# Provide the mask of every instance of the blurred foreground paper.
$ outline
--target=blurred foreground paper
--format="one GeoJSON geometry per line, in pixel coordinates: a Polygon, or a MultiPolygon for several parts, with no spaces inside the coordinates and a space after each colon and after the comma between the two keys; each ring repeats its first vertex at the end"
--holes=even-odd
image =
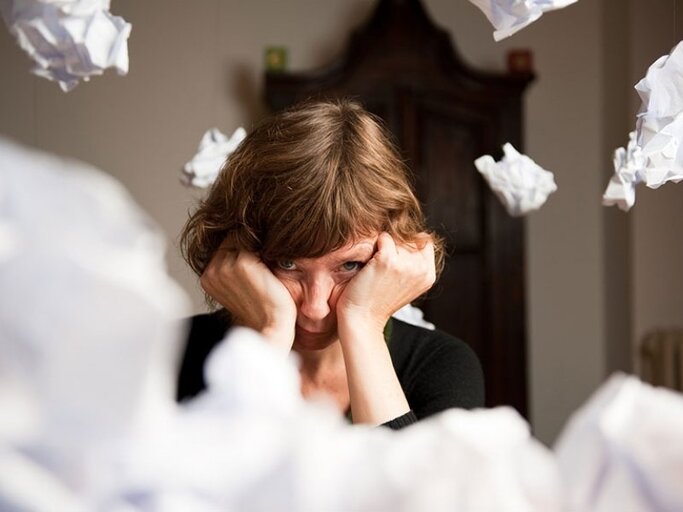
{"type": "Polygon", "coordinates": [[[399,432],[368,426],[349,426],[331,404],[304,401],[300,395],[298,370],[252,332],[237,329],[210,356],[206,369],[207,390],[180,410],[176,420],[149,438],[141,438],[116,456],[111,465],[122,469],[123,477],[114,488],[116,497],[136,496],[143,510],[155,510],[150,504],[172,488],[177,503],[193,503],[191,510],[312,511],[427,510],[431,511],[480,510],[548,511],[560,509],[558,470],[550,452],[531,437],[525,421],[511,408],[474,411],[448,411],[399,432]]]}
{"type": "Polygon", "coordinates": [[[576,0],[469,0],[484,13],[496,30],[494,32],[494,40],[499,41],[510,36],[538,19],[546,12],[563,8],[578,1],[576,0]]]}
{"type": "Polygon", "coordinates": [[[183,168],[182,183],[199,188],[206,188],[211,186],[218,176],[227,158],[239,145],[246,136],[246,131],[240,126],[230,138],[215,128],[208,130],[202,138],[197,153],[183,168]]]}
{"type": "Polygon", "coordinates": [[[680,394],[646,386],[631,378],[614,377],[571,420],[557,445],[556,456],[531,437],[527,423],[512,409],[448,410],[401,431],[347,424],[336,408],[322,399],[306,401],[301,396],[298,370],[292,358],[285,358],[251,330],[235,329],[209,356],[205,369],[206,390],[191,402],[175,405],[173,387],[178,342],[186,333],[176,318],[188,314],[186,297],[165,272],[163,237],[121,186],[110,177],[82,164],[52,157],[0,140],[0,433],[0,509],[4,511],[72,512],[273,510],[350,511],[387,510],[546,512],[563,510],[605,512],[683,510],[683,399],[680,394]]]}
{"type": "Polygon", "coordinates": [[[633,377],[617,374],[599,389],[570,419],[558,441],[556,450],[567,495],[571,498],[570,510],[600,512],[628,511],[632,512],[683,511],[683,395],[664,388],[655,388],[633,377]]]}
{"type": "MultiPolygon", "coordinates": [[[[165,273],[165,240],[148,216],[138,208],[123,187],[112,178],[83,164],[30,151],[0,138],[0,224],[11,237],[11,251],[0,250],[0,424],[0,448],[21,447],[21,454],[34,457],[21,466],[40,463],[70,484],[82,480],[89,456],[168,410],[174,395],[175,372],[172,366],[182,334],[179,319],[187,315],[189,303],[182,289],[165,273]]],[[[26,475],[40,475],[39,471],[25,471],[26,475]]],[[[0,245],[9,239],[0,235],[0,245]]]]}
{"type": "Polygon", "coordinates": [[[110,0],[3,0],[0,4],[0,11],[9,30],[17,39],[18,43],[36,63],[32,71],[36,75],[58,82],[63,91],[68,91],[74,88],[80,80],[88,81],[91,76],[100,75],[108,68],[115,68],[120,75],[127,75],[129,66],[127,42],[132,26],[120,17],[114,16],[109,12],[110,0]]]}
{"type": "Polygon", "coordinates": [[[670,55],[661,57],[650,66],[646,75],[635,87],[641,97],[642,103],[638,116],[637,127],[637,141],[646,160],[644,179],[647,186],[654,189],[669,181],[677,183],[683,179],[683,87],[683,41],[672,50],[670,55]]]}
{"type": "Polygon", "coordinates": [[[640,147],[637,143],[636,138],[636,132],[634,131],[629,134],[629,141],[626,148],[620,147],[615,150],[613,159],[614,167],[614,174],[610,180],[603,196],[603,205],[607,206],[616,205],[623,211],[627,211],[635,204],[635,195],[636,185],[644,180],[645,166],[645,158],[640,147]]]}
{"type": "Polygon", "coordinates": [[[549,194],[557,190],[553,174],[537,165],[531,158],[518,152],[511,144],[507,143],[503,146],[504,156],[498,163],[489,155],[485,155],[474,161],[475,165],[479,171],[485,178],[493,191],[499,198],[511,216],[520,216],[540,208],[545,202],[549,194]]]}
{"type": "Polygon", "coordinates": [[[173,391],[177,344],[186,332],[176,318],[188,314],[186,298],[165,272],[163,238],[115,180],[82,164],[52,157],[0,141],[0,224],[12,246],[0,260],[0,470],[12,475],[0,480],[0,508],[9,511],[96,511],[341,510],[345,511],[390,510],[506,510],[542,512],[560,509],[558,470],[550,452],[531,437],[526,422],[513,410],[449,411],[400,432],[368,426],[349,426],[336,408],[323,400],[305,401],[301,395],[298,369],[251,330],[236,330],[210,354],[205,370],[207,389],[192,401],[176,406],[173,391]]]}

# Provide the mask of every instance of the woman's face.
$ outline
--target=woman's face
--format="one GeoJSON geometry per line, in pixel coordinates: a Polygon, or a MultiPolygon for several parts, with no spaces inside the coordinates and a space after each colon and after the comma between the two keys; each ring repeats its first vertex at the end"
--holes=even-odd
{"type": "Polygon", "coordinates": [[[297,307],[297,316],[294,348],[305,350],[323,349],[337,340],[336,304],[343,290],[349,282],[374,255],[377,236],[367,238],[364,238],[318,258],[305,258],[275,262],[273,272],[289,291],[297,307]]]}

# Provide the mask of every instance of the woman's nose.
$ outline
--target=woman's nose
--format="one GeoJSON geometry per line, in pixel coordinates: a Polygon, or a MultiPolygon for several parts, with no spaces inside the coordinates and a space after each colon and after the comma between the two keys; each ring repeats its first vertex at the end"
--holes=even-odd
{"type": "Polygon", "coordinates": [[[312,320],[319,320],[328,316],[330,312],[330,305],[329,303],[333,287],[333,283],[319,279],[305,285],[302,302],[300,305],[300,312],[306,317],[312,320]]]}

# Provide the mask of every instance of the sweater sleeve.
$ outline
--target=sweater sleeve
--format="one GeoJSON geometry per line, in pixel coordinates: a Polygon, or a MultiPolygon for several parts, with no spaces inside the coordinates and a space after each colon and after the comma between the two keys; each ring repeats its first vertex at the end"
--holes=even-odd
{"type": "Polygon", "coordinates": [[[409,381],[408,400],[417,417],[421,419],[450,408],[459,408],[470,409],[484,406],[484,379],[482,370],[478,359],[470,347],[464,343],[453,338],[444,338],[430,350],[426,352],[409,381]]]}
{"type": "Polygon", "coordinates": [[[404,387],[411,410],[407,413],[381,425],[396,430],[409,426],[424,418],[451,408],[461,408],[470,409],[484,406],[484,384],[483,373],[478,359],[469,346],[454,338],[445,336],[431,339],[431,343],[423,345],[415,358],[416,363],[407,373],[404,380],[408,381],[404,387]]]}
{"type": "Polygon", "coordinates": [[[439,330],[428,330],[393,319],[394,327],[389,345],[393,363],[411,409],[419,420],[450,408],[462,408],[469,409],[484,406],[484,377],[478,358],[472,349],[464,342],[439,330]]]}
{"type": "Polygon", "coordinates": [[[389,428],[393,430],[398,430],[413,424],[417,422],[418,418],[412,410],[392,420],[382,424],[380,426],[389,428]]]}
{"type": "Polygon", "coordinates": [[[229,326],[225,316],[219,312],[209,314],[198,315],[191,318],[190,328],[178,374],[176,392],[176,400],[181,401],[194,397],[205,388],[204,375],[204,365],[209,354],[213,349],[223,338],[229,326]]]}

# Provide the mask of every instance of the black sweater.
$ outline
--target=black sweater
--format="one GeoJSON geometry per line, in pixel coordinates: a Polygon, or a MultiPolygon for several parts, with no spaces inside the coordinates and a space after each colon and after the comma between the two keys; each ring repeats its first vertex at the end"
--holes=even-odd
{"type": "MultiPolygon", "coordinates": [[[[470,409],[484,406],[484,382],[482,370],[477,357],[467,344],[438,330],[431,330],[411,325],[393,318],[389,327],[388,346],[393,364],[411,411],[385,424],[392,429],[401,428],[431,415],[453,407],[470,409]]],[[[204,389],[203,367],[208,354],[223,338],[229,327],[229,322],[224,314],[218,312],[193,317],[178,380],[177,397],[180,401],[194,396],[204,389]]]]}

